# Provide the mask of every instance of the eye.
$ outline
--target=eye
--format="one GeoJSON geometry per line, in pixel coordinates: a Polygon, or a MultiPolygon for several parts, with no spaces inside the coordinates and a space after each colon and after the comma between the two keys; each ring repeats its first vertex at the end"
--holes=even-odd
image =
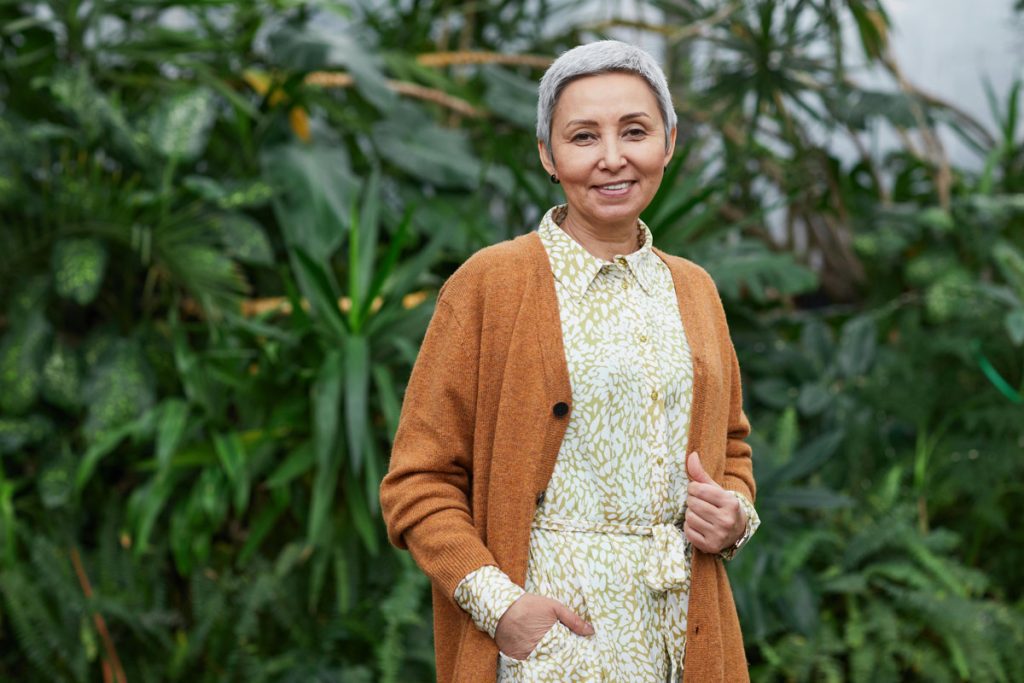
{"type": "Polygon", "coordinates": [[[582,131],[578,132],[572,136],[571,141],[576,142],[585,142],[596,138],[591,132],[582,131]]]}
{"type": "Polygon", "coordinates": [[[626,136],[635,138],[647,136],[647,132],[645,129],[637,127],[627,129],[626,136]]]}

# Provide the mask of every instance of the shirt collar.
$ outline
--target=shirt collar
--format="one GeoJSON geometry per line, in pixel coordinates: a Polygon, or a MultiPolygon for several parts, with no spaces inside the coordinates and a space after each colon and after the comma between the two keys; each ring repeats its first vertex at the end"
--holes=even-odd
{"type": "Polygon", "coordinates": [[[651,295],[654,291],[657,264],[661,261],[652,249],[653,237],[651,231],[642,220],[639,221],[644,237],[643,247],[631,253],[613,257],[613,261],[606,261],[593,255],[561,228],[554,220],[554,215],[560,207],[556,206],[550,209],[542,219],[539,229],[540,236],[548,252],[554,277],[577,300],[583,297],[592,282],[604,266],[617,262],[624,263],[633,274],[646,294],[651,295]]]}

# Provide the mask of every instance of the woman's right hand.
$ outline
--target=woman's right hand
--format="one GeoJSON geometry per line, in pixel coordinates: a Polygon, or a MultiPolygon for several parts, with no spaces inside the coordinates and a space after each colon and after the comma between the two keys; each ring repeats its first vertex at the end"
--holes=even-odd
{"type": "Polygon", "coordinates": [[[495,631],[494,639],[501,652],[510,658],[522,660],[527,658],[547,631],[551,629],[556,621],[560,621],[572,631],[581,636],[589,636],[595,634],[592,626],[559,601],[534,594],[526,593],[513,603],[506,611],[499,621],[495,631]]]}

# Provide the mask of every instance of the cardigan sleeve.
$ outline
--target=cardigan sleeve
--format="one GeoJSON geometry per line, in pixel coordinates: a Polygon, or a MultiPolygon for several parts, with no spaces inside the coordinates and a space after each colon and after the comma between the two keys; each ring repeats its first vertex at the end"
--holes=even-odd
{"type": "Polygon", "coordinates": [[[431,581],[451,599],[459,582],[471,572],[483,566],[497,564],[474,527],[469,503],[475,418],[479,344],[468,337],[450,305],[441,296],[438,301],[413,368],[405,394],[387,473],[382,482],[380,492],[381,507],[390,541],[396,546],[410,551],[414,559],[431,581]]]}
{"type": "MultiPolygon", "coordinates": [[[[731,363],[730,405],[727,432],[726,455],[724,488],[743,494],[749,502],[754,503],[756,493],[751,456],[753,450],[745,440],[749,435],[751,430],[749,421],[742,407],[742,390],[739,364],[726,327],[724,332],[731,363]]],[[[722,318],[724,326],[724,312],[722,318]]]]}

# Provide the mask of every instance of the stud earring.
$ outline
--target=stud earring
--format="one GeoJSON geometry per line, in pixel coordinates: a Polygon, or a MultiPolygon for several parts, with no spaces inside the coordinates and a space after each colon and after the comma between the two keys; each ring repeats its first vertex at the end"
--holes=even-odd
{"type": "Polygon", "coordinates": [[[560,184],[560,180],[554,174],[550,174],[550,179],[551,183],[556,184],[560,184]]]}

